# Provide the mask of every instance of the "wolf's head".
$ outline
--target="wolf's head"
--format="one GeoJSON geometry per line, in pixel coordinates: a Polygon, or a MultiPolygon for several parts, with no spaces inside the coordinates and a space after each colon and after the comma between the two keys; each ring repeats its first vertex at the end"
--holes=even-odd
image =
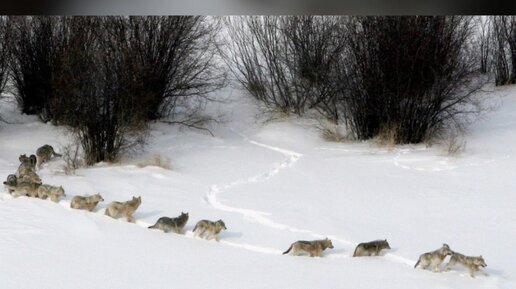
{"type": "Polygon", "coordinates": [[[332,249],[334,248],[334,247],[331,240],[327,238],[325,238],[324,243],[325,247],[332,249]]]}
{"type": "Polygon", "coordinates": [[[223,221],[219,219],[216,223],[217,228],[219,228],[221,230],[227,230],[227,229],[224,222],[223,221]]]}
{"type": "Polygon", "coordinates": [[[133,195],[131,202],[130,200],[131,205],[135,207],[135,208],[139,207],[139,206],[141,203],[141,196],[136,197],[134,196],[133,195]]]}
{"type": "Polygon", "coordinates": [[[98,193],[94,195],[93,196],[94,201],[98,202],[103,201],[104,201],[103,197],[99,194],[101,193],[98,193]]]}
{"type": "Polygon", "coordinates": [[[487,265],[484,260],[482,256],[480,256],[474,259],[474,264],[478,266],[486,267],[487,265]]]}
{"type": "Polygon", "coordinates": [[[58,195],[63,196],[63,197],[66,196],[65,193],[64,188],[61,186],[60,185],[57,191],[58,195]]]}
{"type": "Polygon", "coordinates": [[[448,255],[452,255],[453,253],[454,252],[450,249],[449,245],[445,244],[443,244],[443,245],[439,250],[439,252],[443,255],[447,256],[448,255]]]}
{"type": "Polygon", "coordinates": [[[382,241],[381,244],[382,249],[391,249],[391,248],[387,240],[386,239],[382,241]]]}
{"type": "Polygon", "coordinates": [[[23,154],[19,156],[19,161],[22,163],[30,163],[30,161],[29,157],[26,156],[26,154],[23,154]]]}

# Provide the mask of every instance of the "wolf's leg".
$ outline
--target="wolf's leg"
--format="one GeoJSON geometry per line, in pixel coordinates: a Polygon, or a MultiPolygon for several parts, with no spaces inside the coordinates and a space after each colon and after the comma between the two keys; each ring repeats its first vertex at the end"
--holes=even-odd
{"type": "Polygon", "coordinates": [[[134,218],[131,213],[127,213],[126,216],[128,222],[134,222],[134,218]]]}

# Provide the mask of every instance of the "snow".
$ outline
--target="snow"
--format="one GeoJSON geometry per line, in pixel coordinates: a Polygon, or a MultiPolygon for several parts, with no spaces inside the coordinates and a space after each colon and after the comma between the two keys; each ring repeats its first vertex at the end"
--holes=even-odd
{"type": "MultiPolygon", "coordinates": [[[[26,197],[13,198],[5,192],[0,193],[0,288],[354,288],[469,288],[516,288],[514,241],[516,237],[516,184],[514,180],[516,148],[516,86],[499,89],[485,96],[496,108],[471,125],[465,136],[466,150],[457,156],[447,156],[442,146],[408,145],[389,148],[370,142],[333,143],[324,141],[311,121],[292,117],[266,122],[254,103],[237,91],[225,92],[232,101],[214,105],[210,108],[215,115],[222,112],[228,116],[224,122],[210,127],[215,137],[203,132],[158,123],[153,125],[149,144],[143,152],[129,157],[116,164],[101,164],[77,171],[75,175],[64,175],[62,159],[53,161],[38,172],[44,183],[64,186],[67,197],[58,203],[26,197]],[[450,244],[451,249],[467,255],[482,255],[489,266],[484,269],[489,276],[478,274],[473,278],[458,264],[450,272],[437,273],[413,268],[420,254],[436,249],[444,243],[450,244]],[[321,258],[297,257],[282,254],[294,241],[326,238],[332,239],[335,248],[326,250],[321,258]],[[135,213],[136,223],[127,223],[124,218],[115,220],[103,215],[109,202],[129,200],[132,196],[142,196],[142,204],[135,213]],[[190,212],[185,236],[148,229],[160,216],[176,217],[182,212],[190,212]],[[228,229],[220,234],[220,242],[194,238],[191,230],[200,219],[223,220],[228,229]],[[386,238],[392,247],[379,257],[351,258],[357,243],[386,238]],[[90,195],[99,192],[105,199],[93,213],[68,208],[73,195],[90,195]],[[171,169],[150,166],[140,167],[138,163],[159,154],[170,159],[171,169]]],[[[10,124],[0,123],[0,174],[3,178],[17,170],[19,154],[34,153],[38,146],[49,143],[58,151],[71,140],[63,128],[41,123],[37,118],[18,114],[12,100],[3,98],[0,113],[10,124]]]]}

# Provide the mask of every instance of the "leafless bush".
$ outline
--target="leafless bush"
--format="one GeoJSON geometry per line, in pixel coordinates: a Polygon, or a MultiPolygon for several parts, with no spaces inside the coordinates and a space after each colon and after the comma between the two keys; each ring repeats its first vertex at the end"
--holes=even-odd
{"type": "Polygon", "coordinates": [[[22,112],[28,114],[36,114],[46,121],[50,119],[47,115],[49,102],[52,96],[52,83],[54,75],[53,66],[58,56],[61,43],[60,38],[60,17],[42,16],[14,16],[9,18],[7,24],[10,36],[8,44],[10,48],[10,59],[9,64],[15,88],[15,95],[19,106],[22,112]]]}
{"type": "Polygon", "coordinates": [[[177,114],[185,115],[191,111],[185,109],[186,104],[201,103],[208,100],[208,94],[225,85],[226,74],[223,68],[216,62],[215,34],[218,30],[217,22],[207,21],[206,17],[198,16],[133,16],[129,17],[108,17],[103,20],[109,47],[113,47],[123,60],[124,69],[130,73],[128,80],[125,84],[128,90],[135,96],[134,101],[142,114],[142,119],[152,120],[163,119],[174,119],[177,114]]]}
{"type": "Polygon", "coordinates": [[[102,161],[114,162],[118,160],[121,153],[140,146],[145,143],[147,125],[140,112],[142,108],[138,106],[128,84],[133,80],[133,71],[128,64],[128,60],[122,52],[123,46],[111,39],[109,34],[110,24],[101,17],[71,17],[66,19],[66,26],[69,32],[63,52],[60,58],[60,63],[56,65],[57,73],[54,82],[55,97],[53,105],[54,115],[59,116],[59,121],[68,126],[81,145],[85,155],[85,163],[89,165],[102,161]]]}
{"type": "Polygon", "coordinates": [[[279,110],[285,113],[293,113],[301,115],[308,109],[313,108],[318,110],[327,118],[338,121],[338,114],[336,106],[337,89],[340,83],[335,80],[335,65],[344,48],[341,18],[332,16],[325,17],[315,16],[248,16],[244,17],[233,17],[228,20],[227,31],[230,44],[228,49],[221,50],[225,58],[236,78],[251,95],[262,102],[271,110],[279,110]]]}
{"type": "Polygon", "coordinates": [[[484,84],[475,78],[475,61],[471,58],[468,48],[472,30],[472,17],[452,16],[448,17],[440,16],[432,17],[412,16],[410,17],[352,17],[347,23],[347,38],[348,50],[344,59],[340,75],[344,84],[342,92],[343,106],[343,115],[347,125],[358,139],[369,139],[381,133],[395,138],[395,143],[418,143],[450,123],[460,123],[462,114],[477,112],[471,106],[473,94],[484,84]]]}

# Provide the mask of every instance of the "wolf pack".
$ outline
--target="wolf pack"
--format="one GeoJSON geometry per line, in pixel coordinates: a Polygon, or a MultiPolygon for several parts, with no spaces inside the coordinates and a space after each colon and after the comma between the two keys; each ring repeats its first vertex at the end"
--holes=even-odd
{"type": "MultiPolygon", "coordinates": [[[[66,197],[63,187],[44,184],[36,172],[42,168],[44,164],[61,155],[55,152],[51,145],[45,144],[36,150],[36,154],[28,155],[24,154],[19,156],[20,164],[15,174],[10,174],[3,183],[8,193],[15,197],[24,196],[43,199],[49,199],[54,202],[58,202],[60,198],[66,197]]],[[[426,270],[430,269],[434,272],[443,272],[442,265],[447,256],[451,256],[444,270],[449,272],[457,263],[468,269],[471,277],[475,277],[475,273],[479,272],[487,276],[489,275],[480,269],[487,266],[482,256],[467,256],[451,250],[448,244],[443,244],[440,248],[420,255],[414,268],[419,267],[426,270]]],[[[283,254],[297,255],[306,254],[312,257],[322,257],[325,250],[334,248],[331,239],[326,239],[308,241],[300,240],[293,243],[283,254]]],[[[135,222],[134,213],[139,207],[142,201],[140,196],[133,196],[131,200],[123,202],[113,201],[105,207],[105,215],[112,218],[125,217],[128,222],[135,222]]],[[[193,230],[193,236],[209,240],[215,239],[218,243],[221,230],[227,230],[225,223],[220,219],[216,221],[204,220],[198,221],[193,230]]],[[[164,216],[159,218],[154,225],[147,227],[151,229],[156,229],[167,233],[171,232],[179,234],[185,234],[185,227],[189,218],[188,213],[181,212],[180,216],[172,218],[164,216]]],[[[391,249],[387,240],[382,239],[357,244],[352,257],[381,256],[381,250],[391,249]]],[[[70,208],[93,212],[100,201],[104,201],[103,197],[98,193],[90,196],[75,196],[71,199],[70,208]]]]}

